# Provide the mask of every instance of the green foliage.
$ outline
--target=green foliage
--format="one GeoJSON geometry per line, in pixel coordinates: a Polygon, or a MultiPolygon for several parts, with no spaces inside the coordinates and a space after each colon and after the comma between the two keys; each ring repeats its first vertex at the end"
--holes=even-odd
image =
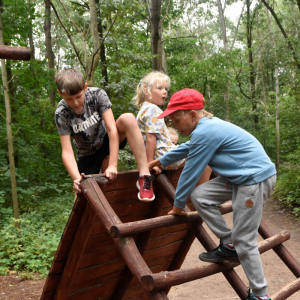
{"type": "Polygon", "coordinates": [[[137,169],[137,166],[135,158],[128,144],[127,144],[125,148],[123,150],[119,150],[118,167],[118,171],[125,171],[137,169]]]}
{"type": "Polygon", "coordinates": [[[36,202],[35,206],[27,204],[31,207],[30,211],[20,214],[21,229],[14,228],[14,220],[8,215],[12,214],[12,208],[0,208],[0,222],[1,226],[0,233],[1,237],[0,246],[0,274],[5,275],[11,270],[39,273],[43,276],[46,276],[50,267],[64,228],[72,208],[74,195],[70,192],[60,197],[49,197],[36,202]]]}
{"type": "Polygon", "coordinates": [[[300,217],[300,172],[299,165],[291,165],[287,168],[281,167],[280,170],[280,175],[277,181],[275,193],[276,198],[283,204],[288,207],[295,216],[296,217],[300,217]]]}

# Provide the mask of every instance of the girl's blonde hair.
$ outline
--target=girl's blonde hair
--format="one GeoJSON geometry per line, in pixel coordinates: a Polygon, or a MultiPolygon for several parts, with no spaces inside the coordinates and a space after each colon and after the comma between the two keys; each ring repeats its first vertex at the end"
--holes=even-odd
{"type": "Polygon", "coordinates": [[[144,90],[147,89],[147,90],[150,95],[150,100],[151,98],[151,90],[155,81],[156,81],[160,78],[166,80],[167,86],[169,89],[170,85],[170,80],[169,76],[161,72],[155,71],[148,73],[147,75],[143,77],[137,87],[136,91],[136,95],[133,99],[134,104],[139,108],[140,108],[145,101],[145,94],[144,90]]]}

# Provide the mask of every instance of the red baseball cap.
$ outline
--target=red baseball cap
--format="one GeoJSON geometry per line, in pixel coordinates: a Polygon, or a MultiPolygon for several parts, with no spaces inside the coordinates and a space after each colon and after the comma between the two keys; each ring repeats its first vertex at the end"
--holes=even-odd
{"type": "Polygon", "coordinates": [[[178,110],[194,110],[203,109],[204,105],[203,104],[203,96],[201,93],[194,89],[189,89],[185,88],[185,89],[179,91],[173,94],[168,104],[167,108],[163,113],[158,116],[158,118],[163,118],[168,115],[178,110]]]}

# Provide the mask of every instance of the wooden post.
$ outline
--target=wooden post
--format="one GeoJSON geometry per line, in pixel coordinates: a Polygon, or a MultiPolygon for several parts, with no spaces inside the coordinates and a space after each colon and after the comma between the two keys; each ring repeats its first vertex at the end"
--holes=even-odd
{"type": "Polygon", "coordinates": [[[3,59],[20,60],[29,61],[31,57],[31,49],[26,47],[18,47],[12,46],[0,45],[0,58],[3,59]]]}

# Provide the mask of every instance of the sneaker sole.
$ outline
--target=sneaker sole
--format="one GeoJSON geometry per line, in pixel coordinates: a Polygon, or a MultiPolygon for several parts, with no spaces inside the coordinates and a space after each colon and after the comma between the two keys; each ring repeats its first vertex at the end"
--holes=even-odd
{"type": "Polygon", "coordinates": [[[141,201],[146,202],[150,202],[154,200],[155,198],[155,196],[152,196],[154,197],[150,199],[148,198],[140,198],[140,193],[138,193],[138,199],[141,201]]]}
{"type": "MultiPolygon", "coordinates": [[[[152,195],[154,196],[150,199],[151,198],[142,198],[140,197],[140,193],[138,193],[138,199],[141,201],[146,202],[150,202],[154,200],[155,200],[155,195],[152,195]]],[[[138,180],[136,183],[137,188],[140,190],[140,186],[138,180]]]]}
{"type": "Polygon", "coordinates": [[[200,260],[205,262],[216,263],[230,262],[234,263],[238,263],[240,262],[238,258],[217,258],[213,259],[205,258],[201,257],[201,253],[199,256],[199,258],[200,260]]]}

